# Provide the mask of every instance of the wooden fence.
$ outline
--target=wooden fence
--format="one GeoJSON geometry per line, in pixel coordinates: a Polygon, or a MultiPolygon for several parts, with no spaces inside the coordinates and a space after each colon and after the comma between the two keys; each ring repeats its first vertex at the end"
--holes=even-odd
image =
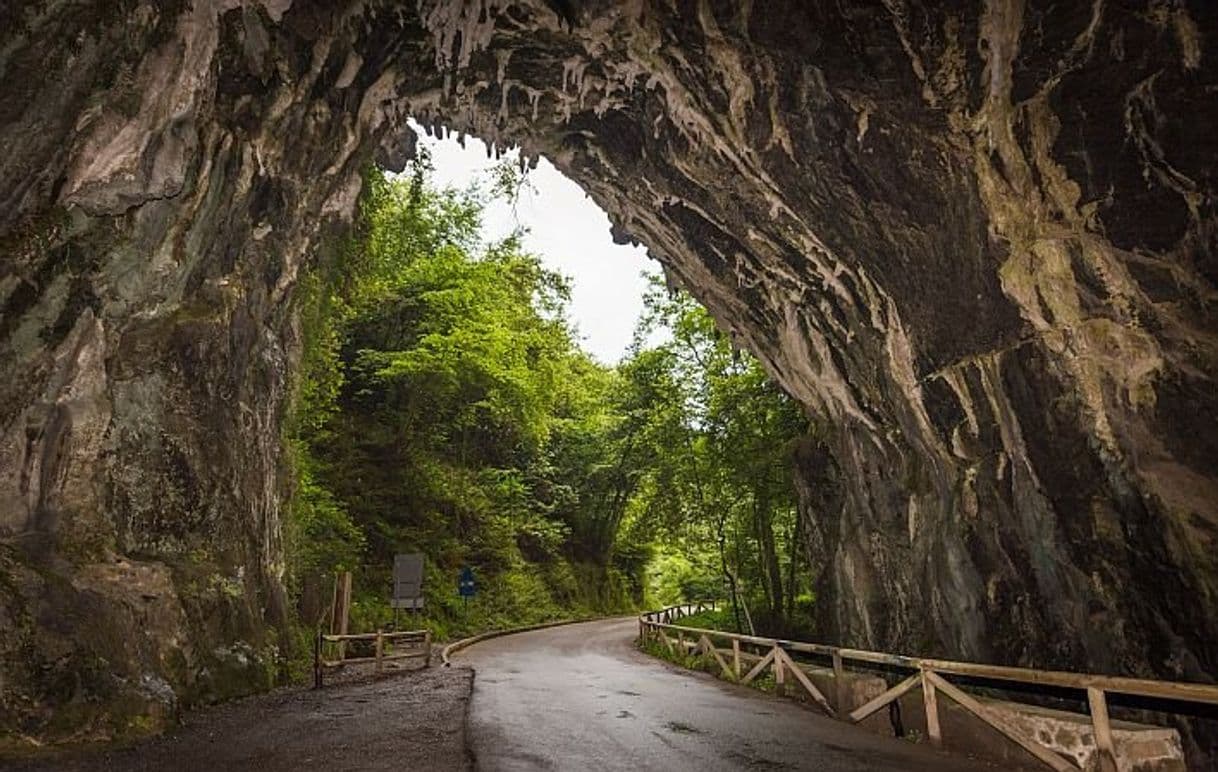
{"type": "Polygon", "coordinates": [[[1025,733],[947,679],[949,675],[1042,687],[1074,689],[1086,694],[1101,772],[1117,772],[1117,761],[1108,710],[1107,694],[1113,693],[1218,706],[1218,685],[1164,681],[992,665],[908,656],[723,632],[672,624],[680,618],[715,605],[707,601],[676,606],[640,615],[640,641],[658,641],[671,651],[711,656],[722,672],[743,685],[751,682],[768,668],[772,671],[777,690],[782,693],[789,673],[825,714],[855,724],[916,688],[922,691],[928,738],[935,747],[943,744],[937,701],[940,693],[1023,748],[1046,766],[1063,772],[1080,768],[1025,733]],[[849,661],[913,672],[908,677],[860,706],[848,705],[845,684],[846,666],[849,661]],[[822,694],[788,652],[827,658],[831,662],[835,692],[833,703],[822,694]],[[742,647],[753,647],[765,653],[742,675],[742,647]],[[730,648],[718,648],[713,641],[729,640],[730,648]]]}
{"type": "Polygon", "coordinates": [[[386,662],[409,659],[422,659],[424,668],[429,666],[431,657],[431,632],[426,630],[415,631],[385,632],[379,630],[373,633],[353,634],[317,634],[314,643],[314,688],[322,688],[325,670],[356,664],[375,663],[375,673],[382,674],[386,662]],[[348,657],[347,643],[373,641],[373,656],[348,657]],[[333,644],[334,659],[327,659],[327,644],[333,644]]]}

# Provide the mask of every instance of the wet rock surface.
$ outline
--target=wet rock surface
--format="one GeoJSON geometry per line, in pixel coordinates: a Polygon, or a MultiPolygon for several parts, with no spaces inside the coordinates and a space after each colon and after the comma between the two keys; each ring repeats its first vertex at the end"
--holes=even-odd
{"type": "Polygon", "coordinates": [[[824,639],[839,643],[1028,665],[1211,681],[1218,669],[1218,326],[1215,321],[1218,250],[1214,218],[1218,8],[1203,2],[776,2],[347,2],[204,0],[161,3],[10,3],[0,10],[0,137],[0,589],[2,697],[8,738],[113,736],[157,725],[182,705],[269,684],[283,620],[280,432],[298,340],[291,299],[299,269],[330,247],[354,208],[363,163],[400,161],[410,142],[406,116],[547,155],[610,213],[616,238],[640,240],[813,415],[818,429],[798,456],[812,565],[818,568],[824,639]]]}

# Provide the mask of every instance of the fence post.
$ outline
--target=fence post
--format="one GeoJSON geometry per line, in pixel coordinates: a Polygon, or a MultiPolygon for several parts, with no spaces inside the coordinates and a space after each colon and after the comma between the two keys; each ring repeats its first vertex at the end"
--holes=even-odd
{"type": "Polygon", "coordinates": [[[836,711],[839,716],[843,716],[849,712],[849,707],[847,704],[847,693],[845,681],[845,672],[842,657],[839,649],[834,649],[832,653],[832,664],[834,676],[835,693],[834,698],[835,703],[834,706],[836,711]]]}
{"type": "Polygon", "coordinates": [[[429,668],[431,664],[431,656],[432,650],[431,633],[429,629],[424,632],[424,656],[425,668],[429,668]]]}
{"type": "Polygon", "coordinates": [[[775,693],[780,696],[785,696],[785,670],[782,657],[778,652],[781,651],[779,646],[775,645],[776,652],[772,666],[775,678],[775,693]]]}
{"type": "Polygon", "coordinates": [[[738,682],[741,676],[740,657],[740,641],[734,637],[732,638],[733,660],[733,669],[735,678],[738,682]]]}
{"type": "Polygon", "coordinates": [[[1103,690],[1088,686],[1087,693],[1099,763],[1099,771],[1104,772],[1117,772],[1116,756],[1106,702],[1106,696],[1103,690]]]}
{"type": "Polygon", "coordinates": [[[375,656],[376,660],[375,665],[375,672],[378,676],[382,673],[383,663],[382,659],[383,655],[383,635],[382,631],[378,629],[376,633],[375,646],[375,656]]]}
{"type": "Polygon", "coordinates": [[[924,709],[926,717],[927,734],[932,745],[939,748],[942,743],[937,703],[936,687],[927,677],[927,671],[923,670],[921,674],[921,686],[923,693],[924,709]]]}

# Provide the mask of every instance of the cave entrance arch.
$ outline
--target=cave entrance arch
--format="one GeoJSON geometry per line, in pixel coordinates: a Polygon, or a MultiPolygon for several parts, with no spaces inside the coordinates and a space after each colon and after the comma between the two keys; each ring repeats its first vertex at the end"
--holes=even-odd
{"type": "Polygon", "coordinates": [[[1204,679],[1218,672],[1217,447],[1196,425],[1218,417],[1214,324],[1213,101],[1212,11],[1174,5],[1156,12],[995,2],[927,8],[891,3],[436,2],[266,0],[133,3],[6,9],[0,51],[7,101],[0,114],[6,152],[0,160],[0,359],[1,612],[17,631],[2,642],[5,676],[23,696],[22,725],[44,728],[56,702],[90,692],[111,708],[127,697],[155,712],[191,695],[224,694],[265,682],[282,609],[280,426],[298,342],[291,297],[300,267],[346,227],[365,163],[399,164],[411,141],[401,132],[407,114],[547,156],[609,212],[617,239],[641,241],[823,426],[803,457],[811,564],[822,567],[825,635],[841,642],[977,658],[1204,679]],[[46,673],[83,686],[66,696],[44,689],[46,673]]]}

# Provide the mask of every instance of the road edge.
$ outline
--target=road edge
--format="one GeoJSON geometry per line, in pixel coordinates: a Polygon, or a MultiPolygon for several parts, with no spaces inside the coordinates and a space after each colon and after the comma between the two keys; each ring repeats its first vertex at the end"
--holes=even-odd
{"type": "Polygon", "coordinates": [[[561,626],[602,620],[618,618],[619,614],[612,616],[597,616],[560,620],[533,625],[485,632],[449,643],[441,651],[440,655],[443,667],[451,667],[452,663],[450,659],[451,655],[463,649],[482,641],[504,636],[561,626]]]}

